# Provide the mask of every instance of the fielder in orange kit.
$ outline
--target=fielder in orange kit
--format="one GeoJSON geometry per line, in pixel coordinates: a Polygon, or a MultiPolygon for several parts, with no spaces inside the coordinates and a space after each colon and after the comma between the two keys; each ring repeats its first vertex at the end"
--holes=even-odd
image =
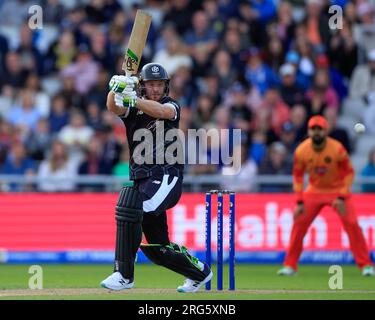
{"type": "Polygon", "coordinates": [[[313,116],[308,123],[308,132],[309,138],[302,142],[297,148],[294,155],[293,174],[293,188],[297,198],[297,203],[294,213],[294,221],[287,253],[285,259],[283,268],[278,271],[278,275],[292,275],[296,273],[298,261],[303,249],[303,240],[311,223],[325,206],[331,206],[338,214],[345,230],[348,235],[352,252],[355,260],[363,275],[374,275],[374,271],[363,233],[358,223],[350,191],[354,176],[354,171],[348,154],[342,144],[336,140],[328,137],[328,124],[325,118],[321,116],[313,116]],[[307,171],[309,175],[309,182],[305,192],[303,189],[304,175],[307,171]]]}

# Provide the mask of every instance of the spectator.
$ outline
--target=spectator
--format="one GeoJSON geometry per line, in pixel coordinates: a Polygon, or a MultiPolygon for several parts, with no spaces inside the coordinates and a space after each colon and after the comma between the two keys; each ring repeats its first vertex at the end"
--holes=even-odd
{"type": "Polygon", "coordinates": [[[276,134],[280,134],[282,125],[285,122],[289,119],[289,109],[287,105],[283,101],[280,95],[279,90],[275,87],[271,87],[273,88],[269,88],[265,94],[263,103],[260,107],[264,109],[269,113],[271,122],[271,126],[273,130],[276,134]]]}
{"type": "Polygon", "coordinates": [[[202,7],[204,11],[207,15],[209,20],[209,24],[212,29],[218,34],[219,34],[224,30],[225,24],[225,16],[220,13],[219,10],[219,3],[215,0],[204,0],[202,4],[202,7]]]}
{"type": "Polygon", "coordinates": [[[296,73],[294,66],[291,64],[283,64],[280,69],[281,84],[280,91],[281,96],[284,102],[291,108],[293,105],[303,103],[304,101],[304,92],[303,88],[298,85],[296,81],[296,77],[295,73],[296,73]]]}
{"type": "Polygon", "coordinates": [[[316,51],[320,52],[329,44],[330,36],[328,13],[325,12],[323,4],[323,0],[308,0],[306,6],[306,17],[305,22],[307,31],[306,35],[309,42],[313,46],[316,51]]]}
{"type": "Polygon", "coordinates": [[[0,168],[2,167],[9,151],[12,143],[13,135],[13,128],[11,124],[4,119],[0,117],[0,168]]]}
{"type": "Polygon", "coordinates": [[[295,22],[294,22],[292,13],[293,9],[289,1],[281,1],[278,8],[277,13],[277,19],[275,23],[274,29],[278,38],[282,41],[283,49],[285,50],[290,47],[291,40],[294,34],[295,26],[295,22]]]}
{"type": "Polygon", "coordinates": [[[282,126],[282,128],[280,136],[280,141],[286,148],[287,149],[287,153],[288,161],[291,162],[293,161],[293,154],[298,144],[296,132],[296,130],[292,122],[290,121],[286,121],[282,126]]]}
{"type": "Polygon", "coordinates": [[[28,134],[31,130],[35,128],[37,123],[41,117],[41,116],[34,104],[35,102],[35,97],[33,91],[26,89],[22,91],[20,99],[19,104],[17,102],[14,106],[10,111],[8,117],[8,121],[13,125],[19,127],[24,135],[28,134]]]}
{"type": "Polygon", "coordinates": [[[50,130],[52,134],[57,134],[62,128],[68,124],[69,120],[69,115],[66,104],[66,101],[63,95],[59,94],[52,99],[52,105],[50,114],[48,119],[49,121],[50,130]]]}
{"type": "Polygon", "coordinates": [[[105,22],[105,17],[104,12],[105,2],[103,1],[89,1],[89,2],[85,7],[85,11],[88,18],[90,22],[92,22],[96,24],[101,24],[105,22]]]}
{"type": "MultiPolygon", "coordinates": [[[[95,138],[90,140],[85,148],[85,157],[83,161],[80,165],[78,171],[79,175],[99,175],[110,174],[112,171],[112,167],[108,166],[108,164],[104,162],[103,156],[102,147],[98,139],[95,138]]],[[[104,191],[104,184],[79,184],[79,190],[90,191],[104,191]]]]}
{"type": "Polygon", "coordinates": [[[212,50],[216,47],[217,43],[217,35],[210,25],[208,17],[206,11],[198,11],[193,14],[192,23],[192,28],[187,31],[184,36],[184,39],[187,45],[192,46],[197,46],[192,50],[193,56],[196,50],[204,50],[208,52],[212,52],[212,50]]]}
{"type": "Polygon", "coordinates": [[[338,96],[334,90],[331,86],[329,76],[327,70],[319,69],[316,73],[314,77],[314,82],[313,86],[306,94],[308,114],[308,118],[314,115],[323,115],[325,108],[333,108],[337,110],[339,106],[338,96]]]}
{"type": "MultiPolygon", "coordinates": [[[[24,146],[21,142],[14,142],[11,147],[11,150],[6,159],[5,162],[1,168],[0,173],[8,175],[18,175],[31,176],[35,174],[35,164],[33,160],[28,156],[26,150],[24,146]]],[[[11,183],[8,187],[10,191],[14,192],[17,191],[26,191],[26,186],[20,185],[22,184],[11,183]]]]}
{"type": "Polygon", "coordinates": [[[129,19],[126,14],[123,10],[116,12],[108,28],[109,49],[111,53],[112,57],[119,57],[123,55],[123,48],[124,44],[125,32],[129,23],[129,19]]]}
{"type": "Polygon", "coordinates": [[[87,114],[86,119],[87,117],[87,123],[91,128],[95,129],[99,128],[102,124],[102,120],[100,107],[99,106],[95,101],[90,101],[92,102],[89,102],[86,108],[86,112],[87,114]]]}
{"type": "MultiPolygon", "coordinates": [[[[259,174],[266,175],[290,175],[292,172],[292,164],[288,160],[286,147],[282,143],[278,142],[275,142],[270,146],[268,155],[265,159],[260,166],[259,170],[259,174]]],[[[281,183],[265,184],[261,184],[260,189],[261,192],[286,192],[291,190],[290,186],[281,183]]]]}
{"type": "Polygon", "coordinates": [[[366,127],[367,132],[371,134],[375,134],[375,92],[370,92],[368,95],[368,101],[369,103],[363,115],[363,121],[366,127]]]}
{"type": "Polygon", "coordinates": [[[329,136],[341,142],[349,154],[352,152],[351,142],[348,134],[346,130],[343,128],[337,126],[337,119],[338,117],[337,110],[333,108],[328,108],[324,111],[323,115],[326,119],[328,123],[328,132],[329,136]]]}
{"type": "MultiPolygon", "coordinates": [[[[222,122],[220,120],[218,125],[213,122],[206,123],[203,129],[205,129],[207,133],[207,149],[203,148],[199,148],[197,154],[197,158],[202,160],[192,167],[190,172],[194,175],[207,174],[216,174],[220,171],[224,164],[223,160],[223,156],[229,156],[229,154],[224,152],[222,148],[227,143],[228,136],[226,135],[227,131],[219,130],[223,128],[221,126],[222,122]],[[201,161],[206,161],[206,163],[202,163],[201,161]]],[[[215,115],[218,119],[222,120],[225,110],[220,108],[216,111],[215,115]]],[[[225,161],[229,161],[231,159],[224,159],[225,161]]]]}
{"type": "Polygon", "coordinates": [[[50,148],[52,144],[52,136],[50,133],[49,123],[47,119],[41,118],[38,122],[36,128],[26,137],[25,141],[25,145],[28,153],[33,160],[38,162],[44,160],[45,154],[50,148]]]}
{"type": "Polygon", "coordinates": [[[296,105],[292,107],[290,114],[290,120],[294,127],[296,131],[296,142],[300,142],[307,138],[307,113],[306,109],[304,105],[296,105]]]}
{"type": "Polygon", "coordinates": [[[124,146],[121,152],[119,162],[113,167],[112,174],[116,177],[126,179],[128,179],[129,181],[122,184],[122,186],[132,186],[134,182],[129,180],[130,174],[129,163],[129,154],[128,147],[124,146]]]}
{"type": "Polygon", "coordinates": [[[373,49],[367,54],[368,61],[367,63],[356,66],[353,72],[352,76],[350,80],[350,97],[356,99],[360,99],[367,104],[368,95],[371,91],[375,91],[375,49],[373,49]]]}
{"type": "Polygon", "coordinates": [[[220,105],[223,99],[223,96],[224,92],[220,92],[219,87],[219,80],[214,74],[210,73],[206,74],[203,79],[201,79],[200,83],[200,87],[198,88],[202,94],[206,94],[211,100],[213,102],[214,106],[220,105]]]}
{"type": "Polygon", "coordinates": [[[114,134],[111,126],[104,124],[97,128],[96,132],[96,136],[102,147],[102,153],[101,155],[104,166],[108,169],[107,174],[111,173],[112,169],[119,160],[122,147],[114,134]]]}
{"type": "Polygon", "coordinates": [[[76,62],[70,64],[65,67],[62,71],[61,76],[64,78],[68,77],[74,79],[74,87],[78,93],[84,95],[97,83],[99,67],[97,63],[93,59],[88,47],[88,46],[83,44],[79,48],[79,53],[78,51],[76,62]]]}
{"type": "MultiPolygon", "coordinates": [[[[1,33],[0,36],[0,74],[6,73],[5,72],[5,57],[8,52],[9,48],[7,39],[1,33]]],[[[0,90],[1,88],[1,82],[0,84],[0,90]]]]}
{"type": "Polygon", "coordinates": [[[50,112],[50,98],[48,94],[44,91],[43,90],[40,81],[40,77],[35,73],[30,73],[27,78],[26,81],[26,88],[34,92],[35,105],[39,113],[42,117],[48,117],[50,112]]]}
{"type": "Polygon", "coordinates": [[[276,7],[273,0],[253,0],[255,1],[251,1],[251,7],[252,11],[251,11],[254,18],[258,20],[264,25],[276,16],[276,7]]]}
{"type": "Polygon", "coordinates": [[[164,18],[164,23],[170,23],[176,26],[176,31],[177,29],[178,34],[185,34],[191,26],[192,17],[193,11],[191,5],[191,0],[179,0],[171,2],[171,6],[169,11],[166,14],[164,18]]]}
{"type": "MultiPolygon", "coordinates": [[[[160,37],[156,39],[155,46],[155,50],[156,54],[157,52],[162,50],[166,50],[169,41],[180,37],[179,33],[176,30],[176,26],[172,23],[168,22],[164,24],[160,30],[160,37]]],[[[184,42],[180,39],[183,44],[184,42]]]]}
{"type": "Polygon", "coordinates": [[[215,107],[215,106],[210,98],[207,94],[203,94],[198,97],[197,102],[196,109],[193,116],[193,122],[195,126],[197,129],[202,128],[208,123],[213,122],[213,115],[215,107]]]}
{"type": "Polygon", "coordinates": [[[267,147],[266,142],[267,142],[267,138],[266,134],[262,131],[258,130],[253,132],[251,139],[251,146],[249,152],[250,156],[255,162],[258,167],[262,162],[266,155],[267,151],[267,147]]]}
{"type": "Polygon", "coordinates": [[[357,64],[358,57],[357,56],[358,48],[352,33],[350,21],[344,19],[342,29],[339,29],[337,33],[332,36],[328,50],[329,59],[331,62],[333,67],[341,72],[344,77],[349,78],[351,77],[353,71],[357,64]]]}
{"type": "Polygon", "coordinates": [[[43,19],[44,23],[52,25],[55,24],[60,24],[64,15],[65,14],[66,14],[64,6],[60,2],[59,0],[43,0],[43,19]]]}
{"type": "Polygon", "coordinates": [[[285,63],[293,65],[296,71],[295,74],[296,79],[296,83],[300,86],[305,90],[309,88],[311,84],[311,78],[310,74],[306,74],[301,66],[304,66],[301,63],[300,55],[295,51],[288,51],[286,54],[285,59],[285,63]]]}
{"type": "MultiPolygon", "coordinates": [[[[366,177],[371,177],[375,178],[375,149],[372,149],[369,154],[369,157],[368,162],[361,172],[361,176],[366,177]]],[[[362,192],[367,193],[375,193],[375,183],[367,183],[362,185],[362,192]]]]}
{"type": "Polygon", "coordinates": [[[22,68],[30,72],[35,72],[39,75],[43,75],[43,57],[39,51],[33,43],[32,38],[32,31],[28,24],[24,24],[20,30],[20,43],[16,51],[19,55],[22,68]]]}
{"type": "Polygon", "coordinates": [[[166,66],[166,69],[170,77],[172,77],[178,69],[182,66],[189,68],[191,68],[192,64],[191,58],[184,52],[183,45],[180,39],[176,36],[170,39],[166,45],[166,48],[161,50],[157,52],[153,59],[154,62],[166,66]]]}
{"type": "Polygon", "coordinates": [[[59,140],[68,146],[71,154],[75,156],[77,161],[80,161],[82,154],[82,149],[87,146],[93,135],[94,134],[93,129],[86,125],[86,121],[82,114],[78,113],[75,113],[71,115],[69,124],[62,128],[58,135],[59,140]]]}
{"type": "Polygon", "coordinates": [[[198,87],[192,76],[192,70],[184,66],[179,68],[171,79],[170,92],[170,96],[179,101],[182,106],[191,106],[195,101],[198,94],[198,87]]]}
{"type": "Polygon", "coordinates": [[[283,49],[281,40],[275,36],[271,36],[269,41],[267,47],[265,54],[264,61],[274,70],[278,70],[282,64],[284,60],[284,51],[283,49]]]}
{"type": "Polygon", "coordinates": [[[189,29],[184,36],[184,40],[187,46],[187,52],[193,59],[194,68],[193,69],[194,76],[199,77],[204,76],[204,71],[209,67],[210,61],[210,56],[214,50],[217,46],[217,35],[212,29],[209,25],[208,21],[208,17],[204,11],[198,11],[194,13],[192,22],[193,26],[192,29],[189,29]]]}
{"type": "Polygon", "coordinates": [[[327,73],[332,85],[332,87],[335,91],[339,99],[339,101],[341,101],[346,97],[348,93],[348,89],[345,81],[342,74],[337,69],[330,65],[328,58],[326,55],[320,55],[316,58],[315,62],[317,71],[317,74],[320,70],[324,70],[327,73]]]}
{"type": "Polygon", "coordinates": [[[226,50],[220,49],[222,50],[217,51],[214,57],[213,67],[211,68],[211,72],[214,76],[218,78],[219,83],[218,83],[220,91],[224,91],[232,85],[237,77],[237,73],[232,67],[231,58],[229,54],[226,50]]]}
{"type": "Polygon", "coordinates": [[[0,88],[4,88],[4,86],[8,86],[16,88],[21,88],[24,86],[27,75],[27,71],[23,68],[21,63],[19,54],[15,52],[9,51],[5,57],[5,72],[0,74],[0,88]]]}
{"type": "Polygon", "coordinates": [[[62,70],[73,62],[78,50],[76,46],[75,41],[74,35],[70,30],[66,30],[62,32],[62,33],[57,42],[52,44],[47,54],[45,66],[47,74],[54,71],[60,71],[62,70]]]}
{"type": "Polygon", "coordinates": [[[39,167],[38,173],[38,177],[40,181],[38,185],[38,190],[45,192],[63,192],[61,191],[69,192],[75,190],[75,184],[73,180],[77,175],[77,170],[76,165],[69,156],[66,145],[60,141],[56,141],[52,143],[52,147],[47,159],[42,162],[39,167]]]}
{"type": "Polygon", "coordinates": [[[271,68],[270,68],[265,64],[262,61],[259,50],[254,47],[249,50],[248,55],[247,62],[245,70],[245,78],[249,84],[256,86],[263,97],[268,88],[276,84],[277,84],[278,80],[276,75],[271,68]]]}
{"type": "Polygon", "coordinates": [[[262,107],[255,114],[254,130],[256,131],[260,131],[261,133],[265,135],[265,143],[267,146],[276,141],[279,139],[277,134],[275,133],[274,128],[272,125],[272,113],[270,109],[262,107]]]}
{"type": "Polygon", "coordinates": [[[306,38],[306,33],[307,31],[304,25],[298,25],[296,28],[296,37],[294,42],[292,46],[298,55],[299,57],[299,69],[300,73],[299,80],[301,84],[303,84],[306,89],[310,88],[311,84],[314,74],[315,70],[314,63],[312,46],[311,45],[306,38]]]}
{"type": "Polygon", "coordinates": [[[29,7],[36,3],[32,1],[24,0],[15,0],[13,1],[5,1],[0,7],[1,25],[6,26],[10,26],[19,27],[25,20],[28,15],[29,7]]]}
{"type": "Polygon", "coordinates": [[[367,1],[363,1],[356,5],[357,15],[357,20],[353,27],[353,34],[356,42],[360,48],[362,52],[366,53],[375,48],[375,30],[374,5],[367,1]]]}
{"type": "Polygon", "coordinates": [[[122,121],[119,121],[118,117],[112,113],[108,110],[102,112],[102,120],[103,126],[108,126],[112,128],[112,133],[116,140],[117,141],[121,144],[127,143],[126,132],[124,125],[122,121]]]}
{"type": "Polygon", "coordinates": [[[238,159],[242,159],[237,168],[233,163],[232,167],[223,167],[221,173],[221,174],[225,176],[221,185],[222,189],[231,190],[237,192],[255,192],[255,182],[257,171],[257,166],[254,160],[248,157],[248,148],[247,144],[242,144],[234,147],[233,154],[233,158],[238,159]]]}
{"type": "Polygon", "coordinates": [[[88,94],[86,95],[90,98],[86,99],[97,104],[100,110],[101,110],[105,109],[106,103],[106,99],[108,91],[108,87],[109,77],[108,73],[109,72],[102,68],[99,71],[97,84],[92,88],[90,90],[88,94]]]}
{"type": "Polygon", "coordinates": [[[230,125],[232,128],[241,129],[241,132],[246,136],[244,138],[248,140],[250,133],[252,117],[252,113],[250,109],[246,104],[247,100],[247,89],[239,83],[235,83],[231,88],[232,98],[229,109],[230,125]]]}
{"type": "Polygon", "coordinates": [[[93,32],[90,36],[90,40],[89,40],[91,52],[95,61],[99,63],[101,67],[105,69],[110,70],[114,68],[114,61],[111,57],[110,51],[110,47],[106,37],[106,34],[98,28],[96,28],[95,32],[93,32]]]}
{"type": "Polygon", "coordinates": [[[244,57],[246,56],[245,48],[248,48],[251,42],[241,35],[241,31],[240,26],[238,26],[237,20],[231,19],[233,20],[228,21],[227,26],[224,33],[223,38],[220,44],[220,49],[226,51],[230,56],[231,60],[231,64],[236,73],[242,73],[245,65],[244,57]],[[230,27],[229,22],[234,21],[235,27],[230,27]]]}
{"type": "Polygon", "coordinates": [[[82,95],[76,90],[75,86],[75,82],[74,78],[69,76],[70,77],[64,77],[62,80],[63,84],[63,88],[62,89],[59,93],[61,95],[65,98],[66,102],[66,105],[69,111],[73,111],[70,109],[75,109],[75,111],[79,111],[84,112],[85,103],[86,103],[84,96],[82,95]]]}
{"type": "Polygon", "coordinates": [[[276,8],[273,0],[257,0],[253,1],[240,1],[239,12],[240,17],[249,27],[248,33],[254,45],[258,47],[264,47],[267,39],[266,32],[267,23],[273,19],[276,15],[276,8]]]}
{"type": "Polygon", "coordinates": [[[61,24],[63,28],[67,30],[71,30],[78,35],[79,31],[78,30],[80,25],[83,23],[86,18],[86,15],[84,11],[84,7],[82,6],[75,6],[68,11],[61,24]]]}

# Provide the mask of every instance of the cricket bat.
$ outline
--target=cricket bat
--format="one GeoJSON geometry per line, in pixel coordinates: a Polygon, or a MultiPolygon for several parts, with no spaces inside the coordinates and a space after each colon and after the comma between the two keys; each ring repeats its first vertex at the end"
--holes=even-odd
{"type": "Polygon", "coordinates": [[[137,10],[135,19],[127,48],[122,66],[122,68],[125,72],[126,76],[130,76],[135,75],[138,71],[139,66],[142,55],[144,49],[150,26],[152,17],[143,10],[137,10]]]}

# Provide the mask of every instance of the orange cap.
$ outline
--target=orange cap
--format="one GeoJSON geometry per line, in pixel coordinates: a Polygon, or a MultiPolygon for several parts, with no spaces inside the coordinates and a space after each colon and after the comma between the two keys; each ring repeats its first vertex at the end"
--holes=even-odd
{"type": "Polygon", "coordinates": [[[318,126],[324,129],[327,129],[328,127],[328,123],[326,119],[322,116],[318,115],[311,117],[308,122],[308,128],[311,128],[315,126],[318,126]]]}

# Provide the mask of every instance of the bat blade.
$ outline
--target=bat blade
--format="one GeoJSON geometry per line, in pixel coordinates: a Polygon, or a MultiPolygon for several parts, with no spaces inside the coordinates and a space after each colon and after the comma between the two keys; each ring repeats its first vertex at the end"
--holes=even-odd
{"type": "Polygon", "coordinates": [[[142,10],[137,10],[135,19],[127,48],[122,66],[123,72],[124,70],[127,76],[133,75],[137,73],[142,55],[145,45],[151,22],[151,16],[142,10]]]}

